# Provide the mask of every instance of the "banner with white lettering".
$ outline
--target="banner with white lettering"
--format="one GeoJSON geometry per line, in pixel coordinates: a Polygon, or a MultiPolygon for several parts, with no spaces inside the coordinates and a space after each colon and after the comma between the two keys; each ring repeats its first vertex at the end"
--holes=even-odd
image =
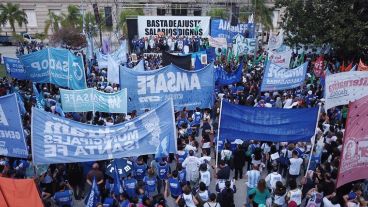
{"type": "Polygon", "coordinates": [[[261,91],[274,91],[281,90],[290,89],[298,87],[304,82],[306,74],[308,63],[309,62],[306,62],[296,68],[292,69],[288,69],[272,63],[268,60],[264,73],[261,87],[261,91]]]}
{"type": "Polygon", "coordinates": [[[211,22],[211,36],[217,38],[226,38],[230,43],[232,39],[235,35],[239,34],[244,35],[251,29],[251,24],[245,23],[241,23],[235,26],[231,26],[230,22],[226,20],[220,19],[212,19],[211,22]]]}
{"type": "Polygon", "coordinates": [[[93,88],[87,88],[89,89],[77,90],[70,90],[60,89],[60,94],[62,106],[64,112],[82,112],[95,111],[111,113],[127,113],[127,89],[122,89],[118,92],[114,93],[105,93],[97,90],[93,88]]]}
{"type": "Polygon", "coordinates": [[[176,129],[174,119],[174,111],[171,99],[162,103],[156,108],[130,121],[125,122],[121,124],[110,126],[103,126],[89,125],[63,118],[36,108],[32,109],[31,137],[33,162],[37,164],[66,163],[94,161],[151,154],[159,154],[168,156],[168,153],[176,153],[176,129]]]}
{"type": "Polygon", "coordinates": [[[210,17],[206,16],[145,16],[138,16],[138,33],[139,37],[143,37],[153,35],[157,35],[162,34],[168,36],[209,36],[210,21],[210,17]]]}
{"type": "Polygon", "coordinates": [[[279,52],[275,51],[269,51],[268,54],[268,60],[275,64],[280,66],[284,68],[289,68],[292,52],[292,50],[287,50],[279,52]]]}
{"type": "Polygon", "coordinates": [[[24,80],[27,79],[27,75],[25,75],[26,73],[23,67],[23,64],[17,58],[3,57],[4,62],[7,73],[12,77],[20,80],[24,80]]]}
{"type": "Polygon", "coordinates": [[[368,95],[368,73],[364,71],[351,71],[347,72],[332,74],[326,76],[325,85],[325,108],[326,110],[335,106],[344,105],[368,95]]]}
{"type": "Polygon", "coordinates": [[[25,140],[22,122],[19,110],[17,98],[15,93],[0,97],[0,155],[12,157],[27,158],[28,156],[28,152],[25,140]]]}
{"type": "Polygon", "coordinates": [[[165,100],[172,98],[174,102],[175,109],[180,110],[184,107],[190,109],[211,107],[213,105],[214,77],[213,63],[209,65],[200,70],[192,71],[188,71],[181,69],[174,65],[169,65],[157,70],[140,72],[121,68],[120,75],[120,87],[128,89],[128,111],[134,110],[134,109],[142,111],[146,109],[152,109],[165,100]]]}
{"type": "Polygon", "coordinates": [[[254,38],[246,38],[243,36],[239,34],[233,37],[233,53],[236,55],[244,55],[252,53],[254,53],[256,45],[256,39],[254,38]]]}
{"type": "Polygon", "coordinates": [[[69,50],[57,48],[48,48],[25,55],[20,57],[20,62],[23,64],[26,80],[31,80],[38,83],[52,83],[59,86],[66,87],[73,89],[82,89],[86,88],[86,82],[83,58],[73,55],[69,50]]]}

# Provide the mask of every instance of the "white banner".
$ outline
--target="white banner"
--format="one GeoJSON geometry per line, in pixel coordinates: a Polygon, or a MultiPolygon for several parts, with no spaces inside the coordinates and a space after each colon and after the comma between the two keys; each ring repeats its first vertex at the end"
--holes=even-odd
{"type": "Polygon", "coordinates": [[[143,37],[153,35],[159,35],[157,34],[180,36],[182,35],[187,36],[209,36],[210,26],[210,17],[206,16],[138,16],[138,33],[139,37],[143,37]]]}
{"type": "Polygon", "coordinates": [[[108,55],[107,64],[108,64],[107,69],[107,78],[108,82],[112,83],[119,84],[119,64],[115,61],[111,55],[108,55]]]}
{"type": "Polygon", "coordinates": [[[279,52],[273,51],[269,51],[268,54],[268,60],[275,64],[280,66],[284,68],[289,68],[290,60],[291,60],[292,50],[287,50],[285,51],[279,52]]]}
{"type": "Polygon", "coordinates": [[[256,39],[254,38],[246,38],[243,36],[239,34],[233,38],[233,51],[234,55],[244,55],[252,53],[256,52],[255,51],[256,43],[256,39]]]}
{"type": "Polygon", "coordinates": [[[208,36],[209,46],[216,48],[227,48],[227,39],[225,38],[216,37],[214,38],[210,36],[208,36]]]}
{"type": "Polygon", "coordinates": [[[270,50],[278,49],[283,43],[284,38],[283,34],[283,30],[281,30],[278,35],[275,35],[271,33],[269,39],[267,48],[270,50]]]}
{"type": "Polygon", "coordinates": [[[354,101],[368,95],[368,72],[358,71],[349,71],[351,72],[346,72],[329,75],[327,75],[325,85],[325,108],[326,110],[333,107],[347,104],[351,101],[354,101]]]}

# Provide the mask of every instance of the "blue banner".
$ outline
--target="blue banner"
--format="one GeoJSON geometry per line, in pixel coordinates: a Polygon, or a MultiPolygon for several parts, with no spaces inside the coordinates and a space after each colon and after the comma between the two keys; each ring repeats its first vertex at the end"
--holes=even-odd
{"type": "Polygon", "coordinates": [[[60,89],[60,94],[62,106],[64,112],[82,112],[95,111],[111,113],[127,113],[127,89],[123,89],[118,92],[114,93],[105,93],[97,90],[93,88],[87,88],[89,89],[77,90],[70,90],[60,89]]]}
{"type": "Polygon", "coordinates": [[[304,82],[306,74],[308,63],[307,61],[303,64],[293,69],[290,69],[284,68],[275,64],[271,63],[271,61],[268,61],[264,73],[261,87],[261,91],[274,91],[281,90],[290,89],[298,87],[304,82]]]}
{"type": "Polygon", "coordinates": [[[9,75],[14,78],[18,79],[23,80],[27,79],[27,76],[24,74],[26,73],[23,67],[23,64],[17,58],[3,57],[4,62],[6,70],[8,74],[9,75]]]}
{"type": "Polygon", "coordinates": [[[231,72],[229,72],[225,71],[222,67],[219,67],[215,72],[216,85],[228,85],[242,81],[242,74],[243,64],[240,64],[236,70],[231,72]]]}
{"type": "Polygon", "coordinates": [[[32,108],[32,117],[31,130],[33,162],[37,164],[68,163],[94,161],[152,154],[163,154],[176,153],[176,130],[174,116],[174,112],[172,99],[164,102],[156,108],[130,121],[125,122],[121,124],[110,126],[100,126],[84,124],[60,117],[36,108],[32,108]]]}
{"type": "Polygon", "coordinates": [[[236,26],[231,26],[229,22],[225,20],[221,19],[215,19],[211,20],[211,37],[217,38],[216,37],[226,38],[228,42],[232,42],[233,37],[237,35],[238,34],[245,35],[243,34],[248,33],[248,38],[253,38],[252,34],[253,34],[252,30],[254,29],[253,24],[249,23],[250,24],[246,23],[239,24],[236,26]]]}
{"type": "Polygon", "coordinates": [[[17,98],[15,93],[1,97],[0,98],[0,155],[12,157],[27,158],[28,156],[28,151],[26,145],[22,123],[19,110],[17,98]]]}
{"type": "Polygon", "coordinates": [[[52,83],[59,86],[74,89],[82,89],[86,88],[86,82],[84,66],[82,58],[74,55],[68,50],[64,49],[52,48],[49,48],[42,50],[26,55],[20,57],[20,61],[23,65],[25,72],[24,76],[25,76],[27,80],[31,80],[38,83],[52,83]]]}
{"type": "Polygon", "coordinates": [[[120,87],[128,89],[128,111],[135,110],[143,111],[146,109],[151,109],[168,99],[173,98],[175,109],[180,110],[184,107],[190,109],[194,109],[197,107],[203,108],[212,107],[213,103],[212,99],[214,90],[214,74],[213,63],[200,70],[194,71],[189,71],[181,69],[176,66],[171,64],[158,70],[139,72],[122,68],[120,72],[120,87]]]}
{"type": "Polygon", "coordinates": [[[226,139],[233,142],[235,139],[248,140],[254,140],[274,142],[286,142],[309,141],[314,136],[318,112],[318,108],[288,109],[271,108],[249,107],[233,104],[223,101],[222,104],[220,126],[220,136],[221,140],[226,139]]]}

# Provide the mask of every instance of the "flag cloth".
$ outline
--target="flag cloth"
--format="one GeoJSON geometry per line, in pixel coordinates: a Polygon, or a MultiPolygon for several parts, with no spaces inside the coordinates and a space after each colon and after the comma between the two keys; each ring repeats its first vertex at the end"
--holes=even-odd
{"type": "Polygon", "coordinates": [[[360,71],[368,71],[368,65],[366,65],[362,62],[361,58],[359,62],[358,69],[360,71]]]}
{"type": "Polygon", "coordinates": [[[100,193],[97,185],[95,177],[94,177],[92,185],[91,190],[88,196],[87,196],[85,201],[86,207],[96,207],[96,206],[100,199],[99,197],[100,193]]]}
{"type": "Polygon", "coordinates": [[[30,179],[18,179],[4,178],[0,177],[0,206],[3,207],[27,206],[38,207],[42,207],[44,206],[41,199],[36,186],[34,180],[30,179]]]}
{"type": "Polygon", "coordinates": [[[119,84],[119,63],[115,61],[111,55],[108,55],[107,61],[108,65],[107,72],[107,78],[108,82],[112,83],[119,84]]]}
{"type": "Polygon", "coordinates": [[[17,95],[17,99],[19,107],[19,108],[21,115],[27,114],[26,113],[26,111],[23,99],[18,90],[15,90],[15,94],[17,95]]]}
{"type": "Polygon", "coordinates": [[[116,197],[120,195],[122,192],[123,194],[121,179],[120,181],[119,171],[118,173],[119,169],[117,166],[117,164],[115,160],[114,161],[114,189],[113,187],[114,194],[116,197]]]}
{"type": "Polygon", "coordinates": [[[39,92],[37,88],[35,83],[33,83],[33,92],[35,96],[36,102],[36,107],[42,109],[44,108],[45,104],[44,98],[43,97],[39,92]]]}
{"type": "Polygon", "coordinates": [[[320,77],[323,73],[324,63],[324,58],[323,56],[319,56],[315,62],[314,65],[314,73],[316,77],[320,77]]]}
{"type": "Polygon", "coordinates": [[[195,60],[195,68],[193,69],[198,70],[202,68],[203,68],[203,66],[200,59],[199,59],[198,55],[196,55],[195,60]]]}
{"type": "Polygon", "coordinates": [[[366,179],[368,174],[368,130],[367,126],[368,116],[368,107],[366,107],[368,103],[368,95],[362,98],[349,104],[349,110],[346,124],[346,128],[343,146],[342,154],[342,158],[340,164],[338,177],[337,182],[337,188],[347,183],[357,180],[362,179],[366,179]]]}
{"type": "Polygon", "coordinates": [[[352,68],[352,63],[349,64],[349,65],[345,67],[343,63],[340,67],[340,72],[346,72],[351,70],[352,68]]]}

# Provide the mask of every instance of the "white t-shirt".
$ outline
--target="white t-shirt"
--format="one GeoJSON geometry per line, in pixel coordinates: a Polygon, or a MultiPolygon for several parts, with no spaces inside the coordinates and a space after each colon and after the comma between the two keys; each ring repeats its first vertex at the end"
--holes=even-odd
{"type": "Polygon", "coordinates": [[[210,184],[210,180],[211,176],[209,171],[204,171],[206,172],[200,171],[200,182],[206,183],[204,184],[208,187],[210,184]]]}
{"type": "Polygon", "coordinates": [[[282,177],[279,173],[275,172],[268,174],[266,178],[265,179],[266,181],[272,189],[275,189],[276,187],[276,182],[278,181],[282,181],[282,177]]]}
{"type": "Polygon", "coordinates": [[[186,206],[191,207],[196,207],[196,206],[193,200],[193,196],[194,195],[190,194],[189,195],[183,194],[183,198],[185,202],[186,206]]]}
{"type": "Polygon", "coordinates": [[[325,197],[323,199],[324,207],[341,207],[340,204],[332,204],[332,202],[325,197]]]}
{"type": "Polygon", "coordinates": [[[300,205],[302,200],[302,191],[299,189],[295,189],[297,190],[293,190],[289,191],[288,195],[290,199],[290,201],[292,201],[296,202],[297,205],[300,205]]]}
{"type": "Polygon", "coordinates": [[[300,173],[301,164],[303,163],[303,159],[301,158],[291,158],[290,161],[290,166],[289,171],[290,175],[299,175],[300,173]]]}

